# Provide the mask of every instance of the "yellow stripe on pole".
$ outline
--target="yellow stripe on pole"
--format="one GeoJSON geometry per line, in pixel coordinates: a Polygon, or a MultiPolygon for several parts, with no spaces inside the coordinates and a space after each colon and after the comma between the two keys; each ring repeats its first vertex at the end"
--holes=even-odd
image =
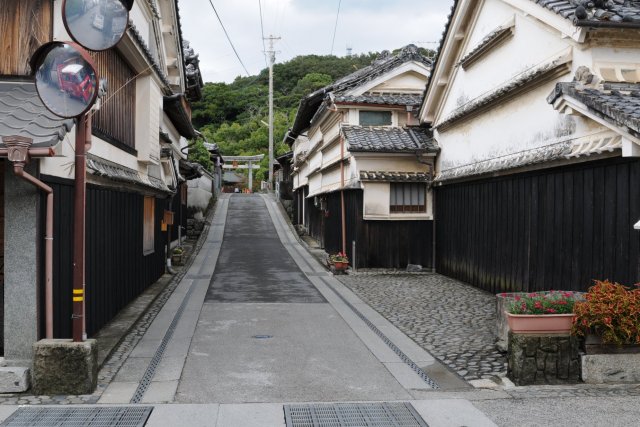
{"type": "Polygon", "coordinates": [[[85,292],[84,291],[83,289],[73,289],[73,294],[81,295],[85,292]]]}
{"type": "Polygon", "coordinates": [[[73,297],[73,302],[81,302],[85,299],[81,296],[79,297],[73,297]]]}

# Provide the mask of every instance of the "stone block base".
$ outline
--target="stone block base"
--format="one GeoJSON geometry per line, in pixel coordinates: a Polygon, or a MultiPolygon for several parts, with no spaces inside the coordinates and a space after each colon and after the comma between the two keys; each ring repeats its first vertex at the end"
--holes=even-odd
{"type": "Polygon", "coordinates": [[[584,382],[593,384],[614,383],[640,383],[640,354],[596,354],[592,355],[582,355],[582,378],[584,382]]]}
{"type": "Polygon", "coordinates": [[[37,395],[54,395],[69,394],[76,395],[92,393],[96,389],[98,368],[97,363],[98,348],[96,340],[87,340],[83,342],[73,342],[69,339],[52,339],[39,341],[34,344],[34,356],[32,377],[33,387],[33,393],[37,395]]]}
{"type": "Polygon", "coordinates": [[[569,335],[516,334],[509,332],[508,351],[508,376],[517,386],[540,384],[565,384],[576,383],[580,381],[580,371],[579,342],[577,338],[569,335]]]}
{"type": "Polygon", "coordinates": [[[23,367],[0,367],[0,393],[19,393],[27,391],[30,385],[30,372],[29,368],[23,367]]]}

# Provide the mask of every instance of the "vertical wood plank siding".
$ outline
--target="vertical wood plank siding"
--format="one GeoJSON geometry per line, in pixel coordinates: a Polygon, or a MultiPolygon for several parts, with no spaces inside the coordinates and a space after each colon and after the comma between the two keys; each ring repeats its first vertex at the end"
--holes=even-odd
{"type": "MultiPolygon", "coordinates": [[[[156,199],[155,218],[155,250],[151,255],[143,256],[143,196],[137,193],[125,192],[90,185],[87,190],[86,213],[86,284],[87,334],[92,336],[122,309],[164,273],[164,246],[166,242],[166,233],[161,233],[160,224],[166,203],[164,199],[156,199]]],[[[54,190],[54,337],[68,339],[71,335],[71,314],[73,238],[73,182],[50,177],[42,177],[54,190]]]]}
{"type": "Polygon", "coordinates": [[[93,117],[93,131],[99,136],[112,143],[121,144],[131,149],[135,149],[135,101],[136,85],[133,71],[117,51],[111,49],[103,52],[93,52],[92,54],[97,66],[99,77],[107,79],[108,83],[107,99],[93,117]]]}
{"type": "Polygon", "coordinates": [[[453,277],[494,293],[509,291],[532,291],[558,289],[571,290],[586,290],[594,279],[608,279],[629,285],[640,280],[639,265],[640,232],[633,230],[633,224],[640,219],[640,162],[636,160],[611,159],[591,163],[478,181],[436,187],[436,268],[438,272],[453,277]]]}
{"type": "Polygon", "coordinates": [[[52,40],[52,0],[2,0],[0,8],[0,62],[0,75],[12,75],[25,76],[30,74],[30,68],[28,64],[31,56],[39,46],[52,40]]]}
{"type": "MultiPolygon", "coordinates": [[[[407,264],[418,264],[426,268],[433,268],[432,243],[433,221],[369,221],[363,219],[363,192],[359,190],[345,192],[347,254],[353,262],[352,241],[356,241],[356,262],[358,268],[406,268],[407,264]]],[[[307,210],[310,235],[316,239],[320,239],[326,252],[335,253],[342,250],[341,219],[341,208],[340,193],[336,192],[326,195],[328,214],[315,207],[312,200],[307,200],[307,210]]]]}

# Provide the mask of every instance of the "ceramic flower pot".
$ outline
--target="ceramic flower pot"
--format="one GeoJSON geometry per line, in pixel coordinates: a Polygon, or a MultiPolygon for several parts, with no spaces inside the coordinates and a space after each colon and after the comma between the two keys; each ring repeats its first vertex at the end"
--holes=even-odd
{"type": "Polygon", "coordinates": [[[341,262],[337,261],[333,263],[336,270],[346,270],[348,267],[348,263],[346,262],[341,262]]]}
{"type": "Polygon", "coordinates": [[[511,331],[515,333],[524,334],[569,334],[572,328],[573,320],[576,315],[572,313],[566,314],[526,315],[506,313],[508,324],[511,331]]]}

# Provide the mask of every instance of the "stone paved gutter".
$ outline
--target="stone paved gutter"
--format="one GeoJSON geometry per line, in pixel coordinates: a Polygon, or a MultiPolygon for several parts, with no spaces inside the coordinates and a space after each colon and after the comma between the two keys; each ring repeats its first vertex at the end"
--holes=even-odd
{"type": "Polygon", "coordinates": [[[468,285],[438,274],[428,273],[404,273],[365,272],[344,276],[335,276],[362,299],[417,343],[466,380],[472,380],[502,376],[506,373],[506,358],[495,347],[495,297],[491,294],[468,285]]]}

